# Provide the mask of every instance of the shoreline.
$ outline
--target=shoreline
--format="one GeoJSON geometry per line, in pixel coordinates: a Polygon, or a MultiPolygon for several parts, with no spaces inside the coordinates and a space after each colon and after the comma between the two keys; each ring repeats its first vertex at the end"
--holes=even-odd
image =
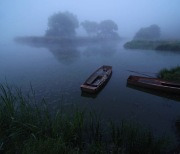
{"type": "Polygon", "coordinates": [[[177,41],[168,41],[164,40],[166,41],[160,40],[155,41],[141,40],[134,40],[130,41],[124,44],[124,48],[129,49],[137,49],[152,50],[167,51],[175,51],[179,52],[180,50],[180,41],[176,40],[177,41]]]}
{"type": "MultiPolygon", "coordinates": [[[[124,152],[127,153],[163,153],[168,151],[166,150],[172,150],[171,144],[168,140],[168,138],[163,136],[161,137],[154,136],[151,131],[136,124],[123,121],[118,124],[112,121],[106,122],[98,116],[98,114],[92,111],[88,113],[77,108],[69,112],[60,109],[53,114],[50,113],[46,105],[45,101],[38,102],[30,99],[32,97],[26,97],[21,90],[16,88],[15,91],[7,85],[0,85],[0,130],[1,128],[0,137],[0,152],[32,153],[41,153],[45,152],[50,153],[111,153],[109,152],[118,153],[124,152]]],[[[32,95],[33,98],[34,93],[32,95]]]]}
{"type": "Polygon", "coordinates": [[[52,37],[36,36],[25,36],[23,37],[16,37],[14,40],[15,42],[20,43],[31,44],[44,45],[44,44],[48,45],[52,45],[52,44],[65,46],[69,45],[74,46],[76,45],[81,46],[96,43],[101,43],[114,42],[118,42],[122,40],[119,38],[110,38],[94,37],[82,37],[66,38],[52,37]]]}

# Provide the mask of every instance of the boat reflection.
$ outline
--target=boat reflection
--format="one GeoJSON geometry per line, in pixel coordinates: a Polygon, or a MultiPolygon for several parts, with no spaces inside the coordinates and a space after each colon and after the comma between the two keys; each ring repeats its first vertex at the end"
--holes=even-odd
{"type": "Polygon", "coordinates": [[[99,92],[95,94],[85,93],[87,92],[81,92],[81,96],[83,97],[90,98],[94,99],[97,98],[99,92]]]}
{"type": "Polygon", "coordinates": [[[139,87],[131,85],[127,83],[126,87],[136,90],[147,93],[161,97],[176,101],[179,101],[180,103],[180,96],[176,94],[170,94],[165,92],[157,91],[150,89],[139,87]]]}
{"type": "MultiPolygon", "coordinates": [[[[176,127],[175,132],[175,133],[177,137],[179,142],[180,143],[180,117],[179,115],[175,121],[175,129],[176,127]]],[[[180,145],[179,143],[179,147],[178,145],[179,150],[180,152],[180,145]]]]}

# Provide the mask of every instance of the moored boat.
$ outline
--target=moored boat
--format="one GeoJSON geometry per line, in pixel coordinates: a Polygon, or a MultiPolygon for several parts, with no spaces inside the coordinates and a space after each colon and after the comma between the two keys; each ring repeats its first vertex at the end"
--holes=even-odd
{"type": "Polygon", "coordinates": [[[127,80],[127,82],[128,84],[140,87],[152,89],[157,90],[164,92],[179,94],[180,94],[180,84],[173,82],[163,80],[156,78],[152,78],[137,76],[130,75],[127,80]]]}
{"type": "Polygon", "coordinates": [[[91,75],[90,76],[84,83],[80,86],[82,91],[84,92],[91,93],[96,93],[107,83],[111,76],[112,72],[112,66],[106,66],[104,65],[102,66],[98,69],[91,75]]]}

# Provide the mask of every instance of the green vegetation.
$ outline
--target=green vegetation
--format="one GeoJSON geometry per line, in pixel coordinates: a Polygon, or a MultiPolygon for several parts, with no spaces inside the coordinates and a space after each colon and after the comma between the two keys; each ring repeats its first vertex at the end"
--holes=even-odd
{"type": "MultiPolygon", "coordinates": [[[[76,36],[76,30],[79,26],[79,22],[76,16],[73,14],[69,12],[60,12],[51,16],[48,20],[48,28],[46,31],[45,36],[64,38],[71,38],[76,36]]],[[[83,22],[82,21],[81,25],[86,31],[89,35],[94,34],[91,36],[94,36],[102,38],[109,38],[113,39],[113,38],[117,39],[118,38],[119,40],[119,36],[117,32],[118,31],[118,27],[116,23],[114,21],[110,20],[104,20],[98,24],[98,23],[91,21],[87,21],[87,20],[83,22]]]]}
{"type": "Polygon", "coordinates": [[[143,28],[140,29],[135,35],[132,41],[130,41],[124,44],[124,47],[128,49],[137,49],[152,50],[169,51],[180,51],[180,41],[178,40],[159,40],[161,32],[160,27],[157,25],[151,25],[151,26],[143,28]]]}
{"type": "MultiPolygon", "coordinates": [[[[60,12],[51,16],[48,20],[48,28],[46,31],[45,36],[48,37],[57,37],[65,39],[69,38],[73,38],[74,41],[76,34],[76,30],[79,26],[79,22],[76,16],[73,14],[69,12],[60,12]]],[[[82,21],[81,25],[85,30],[89,36],[94,37],[101,38],[118,39],[120,38],[117,32],[118,28],[117,24],[114,21],[110,20],[105,20],[99,23],[97,23],[93,21],[87,21],[87,20],[83,22],[82,21]]]]}
{"type": "Polygon", "coordinates": [[[94,113],[85,114],[83,111],[75,110],[69,114],[60,110],[54,113],[49,112],[45,101],[37,102],[34,96],[34,92],[32,89],[32,94],[25,96],[19,89],[11,88],[8,86],[1,85],[0,88],[0,153],[26,153],[24,154],[33,153],[33,154],[40,153],[114,153],[130,153],[128,154],[151,153],[155,154],[164,153],[167,148],[167,140],[164,138],[155,138],[150,131],[144,130],[133,125],[123,122],[118,126],[113,123],[103,123],[98,116],[94,113]]]}
{"type": "Polygon", "coordinates": [[[118,26],[114,21],[110,20],[105,20],[101,22],[100,21],[99,27],[98,25],[99,29],[98,37],[103,38],[120,39],[118,38],[120,38],[118,32],[117,34],[118,28],[118,26]]]}
{"type": "Polygon", "coordinates": [[[177,66],[177,67],[169,69],[162,69],[158,74],[158,78],[165,79],[163,80],[168,80],[178,82],[180,82],[180,66],[177,66]]]}
{"type": "Polygon", "coordinates": [[[124,46],[125,48],[130,49],[138,49],[153,50],[171,51],[180,51],[180,41],[155,41],[139,40],[131,40],[133,41],[127,42],[124,46]]]}
{"type": "Polygon", "coordinates": [[[99,23],[92,21],[90,21],[86,20],[79,25],[79,22],[77,16],[69,12],[58,12],[60,13],[56,13],[49,17],[48,22],[47,29],[45,32],[44,36],[33,36],[19,37],[15,38],[15,41],[19,43],[24,43],[37,46],[41,46],[43,47],[47,45],[57,44],[60,45],[65,46],[82,45],[86,45],[90,43],[99,43],[105,41],[113,41],[120,40],[120,37],[118,33],[118,26],[114,21],[110,20],[103,20],[103,21],[99,23]],[[78,26],[82,26],[87,33],[89,35],[84,37],[76,35],[76,30],[80,27],[78,26]]]}
{"type": "Polygon", "coordinates": [[[58,12],[60,13],[55,13],[55,14],[49,17],[48,22],[48,30],[47,28],[45,36],[52,36],[56,37],[65,38],[74,37],[76,33],[75,28],[76,30],[79,26],[79,22],[76,16],[73,14],[69,12],[58,12]]]}
{"type": "Polygon", "coordinates": [[[160,43],[161,42],[155,41],[149,41],[137,40],[133,40],[129,42],[127,42],[124,46],[125,48],[130,49],[145,49],[152,50],[156,48],[160,43]]]}
{"type": "Polygon", "coordinates": [[[118,28],[118,26],[114,21],[110,20],[104,20],[99,23],[90,21],[85,20],[87,21],[82,22],[81,24],[83,28],[84,28],[89,36],[95,36],[99,38],[114,39],[120,39],[118,32],[117,34],[118,28]]]}
{"type": "Polygon", "coordinates": [[[160,38],[161,31],[159,26],[155,24],[153,25],[152,25],[148,27],[142,28],[135,34],[134,39],[135,40],[156,40],[160,38]]]}
{"type": "Polygon", "coordinates": [[[98,23],[97,22],[85,20],[85,21],[81,23],[81,25],[85,30],[89,36],[96,36],[98,32],[98,23]]]}

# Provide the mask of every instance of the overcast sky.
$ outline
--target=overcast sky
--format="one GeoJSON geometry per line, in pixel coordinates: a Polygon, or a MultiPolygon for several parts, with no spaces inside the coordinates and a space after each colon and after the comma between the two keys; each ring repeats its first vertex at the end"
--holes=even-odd
{"type": "Polygon", "coordinates": [[[180,0],[0,0],[0,41],[11,39],[16,36],[29,35],[43,35],[45,30],[47,29],[47,23],[48,17],[54,13],[61,11],[61,12],[68,11],[74,13],[78,18],[80,22],[84,20],[99,21],[106,19],[112,19],[118,24],[119,28],[119,35],[126,37],[132,37],[139,28],[148,26],[152,24],[158,24],[161,28],[163,32],[173,36],[180,36],[180,0]]]}

